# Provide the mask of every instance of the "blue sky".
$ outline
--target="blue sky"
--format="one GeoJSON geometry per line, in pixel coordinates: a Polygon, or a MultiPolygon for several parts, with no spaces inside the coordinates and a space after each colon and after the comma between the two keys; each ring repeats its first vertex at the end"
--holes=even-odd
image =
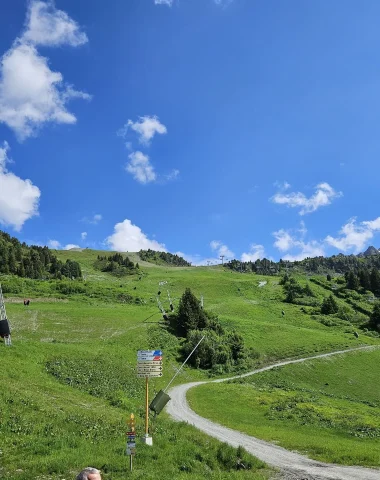
{"type": "Polygon", "coordinates": [[[379,176],[380,140],[380,32],[378,25],[380,2],[368,0],[362,4],[349,0],[315,2],[263,0],[111,0],[66,0],[46,1],[4,0],[0,8],[0,228],[28,243],[45,244],[56,248],[83,247],[129,251],[150,248],[182,253],[194,263],[214,261],[221,256],[241,259],[274,258],[300,259],[308,256],[357,253],[372,244],[380,248],[379,176]]]}

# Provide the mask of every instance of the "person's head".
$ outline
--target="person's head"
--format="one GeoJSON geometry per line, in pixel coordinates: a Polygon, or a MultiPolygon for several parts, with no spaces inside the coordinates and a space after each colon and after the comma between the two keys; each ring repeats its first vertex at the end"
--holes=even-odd
{"type": "Polygon", "coordinates": [[[100,472],[98,469],[91,467],[87,467],[81,471],[78,475],[76,479],[77,480],[101,480],[101,477],[100,472]]]}

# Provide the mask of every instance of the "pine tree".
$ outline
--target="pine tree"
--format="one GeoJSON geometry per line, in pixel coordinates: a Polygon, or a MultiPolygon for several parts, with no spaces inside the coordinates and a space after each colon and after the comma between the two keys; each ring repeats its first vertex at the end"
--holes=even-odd
{"type": "Polygon", "coordinates": [[[376,296],[380,296],[380,275],[378,270],[374,268],[373,268],[371,272],[370,278],[371,290],[376,296]]]}
{"type": "Polygon", "coordinates": [[[377,302],[374,306],[374,308],[370,318],[369,326],[372,328],[377,329],[375,330],[380,331],[380,302],[377,302]]]}
{"type": "Polygon", "coordinates": [[[352,290],[358,290],[360,285],[359,282],[358,278],[351,270],[348,274],[346,288],[352,290]]]}
{"type": "Polygon", "coordinates": [[[15,254],[13,250],[12,249],[9,255],[9,259],[8,262],[9,270],[11,274],[16,274],[17,272],[17,266],[16,261],[15,254]]]}
{"type": "Polygon", "coordinates": [[[189,288],[186,289],[180,300],[178,309],[177,322],[177,331],[180,336],[187,336],[188,330],[198,330],[206,327],[207,322],[207,318],[204,311],[201,309],[199,300],[195,297],[189,288]]]}
{"type": "Polygon", "coordinates": [[[327,315],[337,313],[339,309],[338,305],[333,295],[328,296],[330,297],[325,297],[322,304],[321,309],[321,313],[327,315]]]}
{"type": "Polygon", "coordinates": [[[363,270],[360,270],[359,273],[359,278],[360,286],[365,290],[371,290],[371,281],[369,273],[367,269],[363,270]]]}

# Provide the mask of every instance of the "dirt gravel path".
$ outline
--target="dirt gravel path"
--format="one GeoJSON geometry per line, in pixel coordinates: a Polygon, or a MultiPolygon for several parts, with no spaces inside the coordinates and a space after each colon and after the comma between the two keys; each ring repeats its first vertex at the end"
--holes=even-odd
{"type": "Polygon", "coordinates": [[[344,350],[293,360],[283,361],[270,366],[255,370],[239,376],[211,381],[195,382],[185,384],[174,387],[169,392],[171,399],[167,406],[167,411],[174,420],[187,422],[209,435],[235,447],[241,445],[249,452],[258,458],[281,471],[278,479],[311,480],[380,480],[380,469],[374,469],[358,467],[344,466],[319,462],[299,454],[248,435],[217,424],[198,415],[189,407],[186,398],[186,394],[189,389],[206,383],[218,383],[232,379],[250,376],[273,368],[290,364],[303,362],[308,360],[327,357],[354,351],[372,349],[377,347],[360,347],[355,349],[344,350]]]}

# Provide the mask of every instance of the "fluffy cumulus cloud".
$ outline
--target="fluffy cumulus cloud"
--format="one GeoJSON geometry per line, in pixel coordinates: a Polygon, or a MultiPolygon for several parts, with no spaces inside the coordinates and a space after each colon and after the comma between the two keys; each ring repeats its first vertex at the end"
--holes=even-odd
{"type": "Polygon", "coordinates": [[[303,260],[304,258],[311,257],[309,258],[325,255],[323,244],[314,240],[308,242],[304,241],[304,237],[307,232],[305,225],[302,222],[301,229],[293,233],[293,232],[287,230],[281,229],[273,233],[275,239],[274,246],[282,252],[287,252],[292,251],[281,258],[284,260],[295,261],[303,260]]]}
{"type": "Polygon", "coordinates": [[[38,187],[34,185],[29,179],[25,180],[8,171],[7,166],[9,159],[8,155],[9,147],[8,143],[4,142],[2,147],[0,147],[0,224],[7,226],[12,226],[16,231],[20,231],[24,223],[29,219],[38,215],[38,211],[39,201],[41,193],[38,187]]]}
{"type": "Polygon", "coordinates": [[[76,117],[66,109],[66,103],[73,98],[91,99],[89,94],[76,90],[70,85],[64,84],[62,74],[50,69],[47,58],[39,54],[35,46],[42,45],[58,46],[65,45],[77,46],[87,41],[86,35],[80,32],[78,25],[68,17],[66,13],[55,9],[52,2],[31,1],[29,5],[28,18],[25,30],[21,36],[15,40],[12,46],[3,56],[0,63],[0,122],[4,123],[14,131],[20,140],[35,135],[45,123],[72,124],[76,122],[76,117]]]}
{"type": "Polygon", "coordinates": [[[256,244],[252,244],[250,247],[250,251],[242,254],[241,259],[242,262],[249,262],[249,261],[253,262],[259,259],[261,259],[265,257],[265,250],[263,245],[256,244]]]}
{"type": "Polygon", "coordinates": [[[138,134],[139,142],[145,145],[149,145],[155,134],[166,134],[167,130],[166,126],[162,124],[159,120],[157,116],[142,116],[135,122],[128,120],[126,124],[118,131],[118,135],[125,138],[127,134],[130,129],[138,134]]]}
{"type": "Polygon", "coordinates": [[[145,233],[137,226],[133,224],[129,219],[125,219],[124,221],[116,224],[114,228],[114,233],[105,239],[105,243],[109,246],[111,250],[119,251],[123,252],[127,251],[132,252],[137,252],[142,249],[151,249],[157,251],[166,251],[165,245],[153,240],[149,239],[145,233]]]}
{"type": "Polygon", "coordinates": [[[220,240],[214,240],[210,242],[210,244],[211,250],[217,253],[218,257],[223,256],[226,258],[223,260],[232,259],[235,257],[235,253],[229,249],[227,245],[223,244],[220,240]]]}
{"type": "Polygon", "coordinates": [[[299,208],[299,214],[302,215],[313,212],[324,206],[331,204],[333,200],[342,196],[342,192],[335,191],[327,182],[317,184],[315,193],[309,198],[300,192],[294,192],[286,193],[280,192],[274,195],[271,199],[271,201],[277,204],[287,205],[288,207],[299,208]]]}
{"type": "Polygon", "coordinates": [[[338,237],[327,236],[325,240],[328,244],[344,252],[353,251],[354,253],[358,253],[366,247],[368,243],[380,229],[380,216],[374,220],[370,221],[364,221],[358,224],[355,218],[350,219],[341,229],[338,237]]]}
{"type": "Polygon", "coordinates": [[[156,180],[156,174],[152,165],[149,160],[149,156],[144,154],[140,150],[132,153],[128,156],[129,160],[130,160],[125,167],[126,171],[132,174],[134,179],[143,184],[147,184],[156,180]]]}
{"type": "Polygon", "coordinates": [[[32,43],[36,45],[51,46],[69,45],[74,46],[78,46],[86,43],[88,39],[85,33],[81,32],[79,25],[64,12],[55,8],[53,2],[47,1],[32,1],[29,6],[27,17],[27,26],[22,38],[24,41],[32,43]]]}
{"type": "MultiPolygon", "coordinates": [[[[155,170],[148,155],[140,151],[133,151],[128,155],[129,161],[125,166],[125,170],[132,175],[134,179],[140,183],[145,184],[156,182],[160,184],[164,184],[177,179],[180,173],[178,169],[173,169],[167,174],[156,174],[155,170]]],[[[142,147],[149,147],[151,141],[156,134],[167,134],[167,127],[161,123],[157,116],[142,116],[135,122],[128,120],[126,124],[117,132],[117,135],[127,140],[128,131],[132,130],[138,134],[138,139],[142,147]]],[[[131,151],[133,146],[132,142],[128,140],[125,143],[126,148],[131,151]]]]}

